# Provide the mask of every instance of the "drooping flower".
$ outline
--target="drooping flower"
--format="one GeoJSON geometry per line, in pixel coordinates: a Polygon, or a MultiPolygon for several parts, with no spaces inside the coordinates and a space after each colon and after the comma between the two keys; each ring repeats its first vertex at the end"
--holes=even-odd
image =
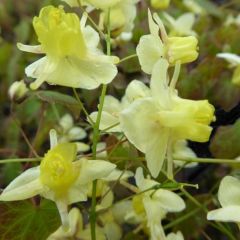
{"type": "Polygon", "coordinates": [[[237,54],[227,53],[220,53],[216,55],[218,56],[216,57],[222,58],[229,62],[230,63],[230,67],[231,67],[235,68],[233,73],[232,82],[237,85],[240,85],[240,56],[236,55],[237,54]]]}
{"type": "Polygon", "coordinates": [[[77,149],[75,143],[61,143],[57,144],[57,137],[55,132],[51,130],[50,135],[51,149],[46,153],[39,166],[28,169],[10,183],[0,195],[0,201],[14,201],[27,199],[39,194],[40,195],[55,202],[60,213],[62,224],[65,229],[69,228],[68,213],[68,205],[78,202],[87,200],[88,186],[93,180],[107,177],[116,166],[108,162],[100,160],[92,160],[82,159],[75,161],[76,159],[77,149]]]}
{"type": "Polygon", "coordinates": [[[137,168],[135,178],[139,193],[133,197],[132,204],[134,213],[130,212],[126,215],[126,219],[131,218],[135,215],[137,215],[141,221],[146,221],[146,225],[149,230],[150,234],[151,240],[165,240],[169,239],[166,236],[163,228],[161,222],[166,216],[168,212],[179,212],[185,209],[185,204],[182,198],[175,193],[165,189],[160,188],[156,190],[149,190],[153,187],[159,185],[159,183],[149,178],[144,178],[142,168],[137,168]]]}
{"type": "MultiPolygon", "coordinates": [[[[72,208],[69,213],[68,216],[69,225],[69,229],[67,230],[62,226],[61,226],[53,233],[46,239],[49,240],[67,240],[76,239],[87,240],[91,239],[91,235],[90,226],[87,226],[87,228],[84,228],[83,223],[83,219],[80,211],[76,208],[72,208]]],[[[104,234],[103,229],[98,226],[96,226],[96,230],[97,240],[105,240],[106,238],[104,234]]]]}
{"type": "Polygon", "coordinates": [[[236,178],[231,176],[227,176],[222,179],[222,180],[219,187],[218,194],[218,199],[222,208],[221,208],[208,212],[207,217],[208,220],[222,221],[225,222],[234,222],[238,224],[240,224],[240,181],[236,178]]]}
{"type": "Polygon", "coordinates": [[[150,2],[152,7],[156,9],[160,9],[163,10],[169,7],[170,1],[171,0],[151,0],[151,2],[150,2]]]}
{"type": "Polygon", "coordinates": [[[168,37],[164,26],[162,22],[156,13],[152,16],[150,10],[148,13],[148,20],[149,24],[150,34],[142,36],[136,49],[140,64],[143,71],[151,75],[154,65],[162,58],[166,59],[170,65],[175,65],[178,61],[182,64],[191,62],[197,59],[198,55],[198,41],[195,36],[179,37],[168,37]]]}
{"type": "Polygon", "coordinates": [[[194,24],[195,18],[194,14],[192,13],[186,13],[175,19],[170,15],[166,13],[164,13],[164,17],[165,17],[169,24],[170,31],[169,35],[172,36],[195,36],[197,35],[195,31],[192,30],[194,24]]]}
{"type": "Polygon", "coordinates": [[[120,120],[121,128],[130,142],[141,151],[146,154],[147,165],[153,177],[157,177],[163,165],[166,154],[167,153],[169,168],[171,164],[172,145],[175,141],[183,139],[200,142],[205,142],[209,140],[212,129],[209,125],[211,122],[215,120],[214,113],[214,107],[205,100],[201,100],[197,101],[184,99],[179,97],[175,89],[175,85],[178,77],[178,67],[175,68],[174,76],[170,84],[167,72],[169,65],[166,59],[160,59],[155,65],[153,69],[150,85],[151,93],[151,97],[141,98],[135,101],[127,108],[122,111],[120,115],[120,120]]]}
{"type": "Polygon", "coordinates": [[[29,46],[18,43],[18,48],[23,51],[41,54],[46,54],[46,56],[33,63],[26,68],[26,75],[37,79],[29,86],[33,89],[36,89],[45,81],[52,84],[76,88],[95,89],[101,84],[106,84],[111,82],[118,72],[115,64],[118,58],[104,55],[97,47],[99,43],[99,35],[94,29],[89,26],[85,26],[87,16],[83,15],[80,22],[78,16],[74,13],[65,13],[61,6],[57,8],[51,6],[47,6],[42,9],[39,16],[34,18],[33,25],[39,41],[41,45],[35,46],[29,46]]]}

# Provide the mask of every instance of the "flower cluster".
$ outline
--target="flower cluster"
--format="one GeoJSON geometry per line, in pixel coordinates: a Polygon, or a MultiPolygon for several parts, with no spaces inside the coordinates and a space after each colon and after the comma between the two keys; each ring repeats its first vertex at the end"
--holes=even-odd
{"type": "MultiPolygon", "coordinates": [[[[84,124],[74,122],[74,118],[69,113],[58,116],[58,121],[50,132],[50,149],[39,159],[40,165],[29,168],[12,181],[3,191],[0,196],[0,201],[15,201],[33,198],[37,195],[55,202],[61,218],[61,226],[53,233],[47,239],[121,240],[123,236],[121,225],[126,223],[147,235],[152,240],[184,240],[183,234],[179,231],[165,233],[163,224],[169,213],[178,213],[186,208],[184,197],[179,195],[177,191],[190,184],[178,183],[174,180],[174,167],[185,167],[191,160],[197,157],[193,150],[188,147],[187,141],[204,143],[209,141],[212,130],[211,123],[215,121],[215,108],[206,100],[194,100],[181,97],[177,87],[180,76],[181,65],[194,62],[199,56],[198,35],[193,29],[196,16],[192,13],[185,13],[176,19],[167,13],[162,15],[170,30],[168,35],[160,16],[148,10],[148,24],[150,33],[140,37],[136,47],[136,55],[142,72],[148,74],[144,81],[135,79],[130,82],[120,100],[111,95],[106,95],[106,88],[118,74],[117,65],[120,61],[118,57],[110,54],[111,43],[122,34],[133,31],[139,0],[65,0],[70,6],[82,8],[83,12],[80,18],[76,13],[66,12],[63,6],[46,6],[41,9],[40,14],[33,19],[33,25],[39,44],[32,46],[17,43],[18,48],[22,51],[45,55],[25,68],[26,76],[34,79],[29,89],[23,81],[13,84],[9,90],[9,94],[12,99],[18,100],[39,89],[46,82],[51,85],[73,88],[79,104],[85,115],[84,124]],[[97,109],[89,114],[74,88],[90,90],[97,89],[100,85],[104,86],[97,109]],[[120,146],[129,150],[127,154],[129,162],[124,162],[124,166],[113,158],[115,150],[120,146]],[[114,191],[116,185],[132,191],[125,199],[119,200],[114,191]],[[80,203],[90,201],[92,205],[85,220],[76,203],[80,203]],[[99,15],[99,24],[93,24],[94,28],[88,24],[88,18],[93,22],[92,18],[87,14],[95,10],[99,15]],[[106,55],[101,40],[106,40],[108,50],[106,55]],[[113,136],[108,143],[105,137],[101,138],[103,134],[113,136]],[[117,143],[112,146],[109,142],[117,143]]],[[[228,176],[221,181],[218,197],[222,208],[209,212],[207,218],[211,220],[240,222],[239,214],[240,208],[240,183],[238,179],[228,176]]],[[[240,57],[234,54],[224,53],[216,56],[227,59],[235,69],[232,82],[236,84],[240,84],[240,57]]],[[[171,1],[150,0],[152,7],[156,9],[166,9],[171,1]]],[[[201,9],[197,4],[186,0],[184,4],[199,14],[201,9]]],[[[197,166],[195,162],[187,166],[197,166]]]]}

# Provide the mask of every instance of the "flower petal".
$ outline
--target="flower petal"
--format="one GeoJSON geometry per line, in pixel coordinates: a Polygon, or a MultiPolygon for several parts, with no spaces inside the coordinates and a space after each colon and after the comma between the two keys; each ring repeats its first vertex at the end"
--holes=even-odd
{"type": "Polygon", "coordinates": [[[20,175],[11,182],[4,190],[0,196],[0,201],[15,201],[30,198],[43,192],[43,186],[39,180],[39,176],[40,172],[39,167],[35,167],[27,170],[20,175]]]}
{"type": "Polygon", "coordinates": [[[226,206],[236,205],[240,206],[240,180],[231,176],[227,176],[223,178],[220,184],[218,194],[218,199],[222,207],[228,207],[226,206]]]}
{"type": "Polygon", "coordinates": [[[155,98],[163,109],[169,109],[170,107],[171,102],[170,101],[170,97],[168,83],[168,70],[169,64],[167,60],[165,59],[160,59],[154,66],[153,68],[151,80],[150,85],[150,87],[153,98],[155,98]]]}
{"type": "Polygon", "coordinates": [[[220,221],[227,222],[235,222],[239,223],[240,221],[240,206],[236,206],[237,205],[233,206],[229,206],[222,208],[211,211],[207,214],[207,219],[210,220],[220,221]]]}
{"type": "Polygon", "coordinates": [[[106,161],[100,160],[90,160],[82,159],[82,165],[78,180],[76,181],[81,185],[90,183],[94,180],[99,179],[101,179],[108,176],[116,167],[116,165],[106,161]]]}
{"type": "Polygon", "coordinates": [[[222,58],[226,60],[234,66],[236,66],[240,64],[240,56],[236,55],[237,54],[227,53],[221,53],[217,54],[217,57],[222,58]]]}
{"type": "Polygon", "coordinates": [[[44,53],[42,49],[41,45],[34,45],[36,46],[26,45],[21,43],[17,43],[17,46],[19,50],[26,52],[40,54],[44,53]]]}
{"type": "Polygon", "coordinates": [[[47,56],[37,61],[30,65],[26,69],[26,74],[29,76],[37,79],[32,86],[33,90],[37,88],[46,80],[49,84],[54,84],[64,86],[78,88],[92,89],[96,88],[101,84],[106,84],[111,82],[117,73],[117,68],[113,63],[114,59],[106,56],[100,55],[93,55],[85,59],[81,59],[72,56],[64,58],[56,59],[49,59],[47,56]]]}
{"type": "Polygon", "coordinates": [[[146,150],[146,156],[147,166],[152,176],[155,178],[158,176],[162,168],[165,158],[168,144],[169,138],[169,130],[167,129],[162,129],[161,133],[159,133],[159,136],[154,136],[150,142],[149,141],[146,150]]]}
{"type": "Polygon", "coordinates": [[[158,110],[152,98],[142,98],[144,99],[139,99],[135,101],[127,108],[123,110],[120,114],[120,125],[122,130],[130,142],[141,151],[145,153],[148,146],[152,139],[156,139],[156,136],[160,136],[161,128],[157,122],[157,118],[156,113],[158,110]]]}
{"type": "Polygon", "coordinates": [[[149,97],[151,93],[149,88],[142,82],[138,80],[134,80],[130,82],[126,89],[126,91],[124,97],[129,102],[127,103],[131,103],[136,100],[140,98],[149,97]]]}
{"type": "Polygon", "coordinates": [[[163,44],[161,40],[158,36],[149,35],[145,35],[141,37],[138,45],[136,49],[137,54],[139,59],[140,64],[143,71],[149,74],[153,73],[152,72],[153,67],[155,64],[164,54],[163,44]]]}
{"type": "Polygon", "coordinates": [[[164,209],[169,212],[177,212],[182,211],[186,207],[185,203],[181,197],[180,197],[175,193],[168,190],[162,189],[158,189],[153,195],[153,199],[157,200],[160,206],[164,209]]]}

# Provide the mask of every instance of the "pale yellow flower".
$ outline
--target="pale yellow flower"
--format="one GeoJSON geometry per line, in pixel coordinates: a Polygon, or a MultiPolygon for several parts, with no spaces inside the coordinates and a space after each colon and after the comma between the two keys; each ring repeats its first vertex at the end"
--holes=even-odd
{"type": "Polygon", "coordinates": [[[69,87],[91,89],[97,88],[101,84],[106,84],[111,82],[117,73],[117,69],[114,64],[117,60],[117,58],[104,55],[98,48],[99,40],[99,35],[91,26],[85,26],[87,16],[83,15],[80,22],[78,16],[74,13],[65,13],[61,6],[57,8],[51,6],[47,6],[42,9],[39,16],[34,18],[33,25],[39,41],[41,45],[35,46],[29,46],[18,43],[18,47],[23,51],[37,53],[44,53],[46,56],[33,63],[26,68],[26,75],[37,79],[30,85],[32,89],[37,89],[42,83],[46,81],[50,84],[54,84],[69,87]]]}
{"type": "Polygon", "coordinates": [[[198,55],[198,41],[195,36],[179,37],[168,37],[166,31],[162,22],[156,13],[152,16],[150,10],[148,13],[148,20],[149,24],[150,34],[142,36],[136,49],[136,50],[142,70],[147,73],[151,75],[153,68],[157,61],[163,58],[167,59],[170,65],[175,65],[178,61],[182,64],[191,62],[197,59],[198,55]]]}
{"type": "Polygon", "coordinates": [[[146,224],[150,234],[151,240],[167,240],[169,239],[165,234],[161,221],[165,218],[168,212],[179,212],[185,209],[185,204],[182,198],[175,193],[165,189],[149,190],[151,188],[155,186],[159,185],[159,183],[149,178],[144,178],[142,168],[137,168],[135,178],[137,187],[139,191],[137,195],[133,197],[132,204],[133,208],[133,212],[129,211],[125,217],[126,219],[131,218],[135,215],[137,215],[139,220],[146,224]]]}
{"type": "Polygon", "coordinates": [[[240,183],[239,179],[236,178],[231,176],[227,176],[222,179],[222,180],[219,187],[218,194],[218,199],[222,208],[210,211],[207,216],[207,219],[210,220],[220,221],[227,222],[234,222],[238,224],[240,224],[240,183]]]}
{"type": "Polygon", "coordinates": [[[14,201],[27,199],[39,194],[40,195],[55,202],[58,208],[64,229],[69,227],[68,214],[68,205],[78,202],[87,200],[88,187],[91,182],[96,179],[100,179],[107,176],[115,169],[116,165],[100,160],[92,160],[82,159],[75,161],[76,159],[77,149],[75,143],[61,143],[57,144],[57,138],[55,132],[50,131],[51,148],[45,155],[39,166],[28,169],[10,183],[0,195],[0,201],[14,201]]]}
{"type": "Polygon", "coordinates": [[[209,140],[212,129],[209,125],[211,122],[215,120],[214,113],[214,107],[205,100],[194,101],[181,98],[177,95],[175,88],[178,72],[178,66],[169,87],[168,69],[169,65],[165,59],[160,59],[155,65],[153,69],[150,85],[151,93],[151,97],[147,97],[136,100],[127,108],[122,111],[120,115],[120,120],[121,128],[130,142],[141,151],[146,154],[147,165],[153,177],[157,177],[163,165],[167,150],[168,148],[168,159],[170,159],[172,151],[171,146],[175,141],[183,139],[200,142],[205,142],[209,140]]]}

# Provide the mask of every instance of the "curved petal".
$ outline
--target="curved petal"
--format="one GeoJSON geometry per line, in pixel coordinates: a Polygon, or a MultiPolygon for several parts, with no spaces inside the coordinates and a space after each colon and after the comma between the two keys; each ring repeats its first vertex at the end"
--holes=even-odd
{"type": "Polygon", "coordinates": [[[153,68],[151,80],[150,85],[150,87],[153,98],[157,100],[159,105],[164,109],[169,109],[170,107],[171,102],[170,101],[170,96],[168,84],[168,70],[169,64],[167,60],[165,59],[161,59],[157,61],[153,68]]]}
{"type": "Polygon", "coordinates": [[[68,136],[70,140],[79,140],[84,139],[87,135],[86,131],[83,128],[79,127],[74,127],[70,129],[68,133],[68,136]]]}
{"type": "Polygon", "coordinates": [[[37,61],[30,65],[26,69],[26,74],[31,77],[37,78],[33,84],[32,82],[31,88],[36,89],[46,80],[49,84],[54,84],[62,86],[77,88],[93,89],[97,88],[101,84],[107,84],[111,82],[117,73],[117,69],[113,62],[114,58],[98,55],[92,55],[85,59],[80,59],[76,57],[69,57],[58,59],[49,59],[47,56],[37,61]]]}
{"type": "Polygon", "coordinates": [[[207,214],[207,219],[210,220],[220,221],[227,222],[235,222],[239,223],[240,221],[240,206],[228,206],[226,207],[211,211],[207,214]]]}
{"type": "Polygon", "coordinates": [[[159,126],[157,116],[158,109],[155,104],[152,98],[142,98],[144,99],[139,99],[135,101],[127,108],[123,110],[120,114],[120,126],[122,130],[130,142],[141,151],[145,153],[147,148],[154,138],[154,140],[161,136],[161,132],[162,128],[159,126]]]}
{"type": "Polygon", "coordinates": [[[125,170],[122,171],[118,169],[114,169],[107,177],[103,178],[103,180],[108,181],[116,181],[122,179],[120,180],[126,179],[133,176],[134,175],[131,171],[125,170]]]}
{"type": "Polygon", "coordinates": [[[217,57],[222,58],[226,60],[234,66],[236,66],[240,64],[240,56],[236,55],[237,54],[227,53],[221,53],[217,54],[217,57]]]}
{"type": "Polygon", "coordinates": [[[236,205],[240,206],[240,180],[231,176],[227,176],[223,178],[220,184],[218,194],[218,199],[222,207],[228,207],[226,206],[236,205]]]}
{"type": "Polygon", "coordinates": [[[90,160],[82,159],[82,165],[78,180],[76,181],[81,185],[90,183],[94,180],[99,179],[101,179],[108,176],[116,167],[116,165],[106,161],[100,160],[90,160]]]}
{"type": "Polygon", "coordinates": [[[153,67],[155,64],[164,54],[163,44],[161,40],[158,36],[149,35],[145,35],[141,37],[136,49],[137,55],[139,59],[140,64],[143,71],[151,75],[153,67]]]}
{"type": "Polygon", "coordinates": [[[19,50],[26,52],[40,54],[44,53],[42,49],[41,45],[34,45],[36,46],[26,45],[21,43],[17,43],[17,46],[19,50]]]}
{"type": "Polygon", "coordinates": [[[186,207],[185,203],[181,197],[180,197],[175,193],[168,190],[162,189],[158,189],[153,195],[153,199],[157,200],[160,206],[164,209],[169,212],[177,212],[182,211],[186,207]]]}
{"type": "Polygon", "coordinates": [[[176,26],[176,27],[180,27],[178,28],[185,30],[185,34],[187,34],[192,31],[191,30],[193,26],[195,19],[195,15],[192,13],[186,13],[182,15],[177,19],[176,26]]]}
{"type": "Polygon", "coordinates": [[[40,175],[40,170],[39,166],[35,167],[34,167],[27,170],[22,173],[11,182],[4,190],[4,192],[10,191],[27,184],[38,179],[40,175]]]}
{"type": "Polygon", "coordinates": [[[41,183],[39,178],[38,178],[22,185],[19,185],[19,186],[7,191],[4,190],[0,196],[0,201],[13,201],[24,200],[30,198],[34,196],[42,193],[44,188],[43,187],[42,183],[41,183]]]}
{"type": "Polygon", "coordinates": [[[82,28],[82,32],[84,36],[84,39],[87,39],[86,43],[87,47],[91,49],[93,48],[97,48],[98,45],[100,40],[99,35],[92,27],[88,25],[88,26],[82,28]]]}
{"type": "Polygon", "coordinates": [[[161,133],[159,133],[159,136],[156,136],[152,137],[151,141],[148,142],[146,149],[146,156],[147,166],[152,176],[155,178],[158,176],[162,168],[165,158],[168,144],[169,138],[169,134],[170,134],[168,129],[162,129],[161,133]]]}

